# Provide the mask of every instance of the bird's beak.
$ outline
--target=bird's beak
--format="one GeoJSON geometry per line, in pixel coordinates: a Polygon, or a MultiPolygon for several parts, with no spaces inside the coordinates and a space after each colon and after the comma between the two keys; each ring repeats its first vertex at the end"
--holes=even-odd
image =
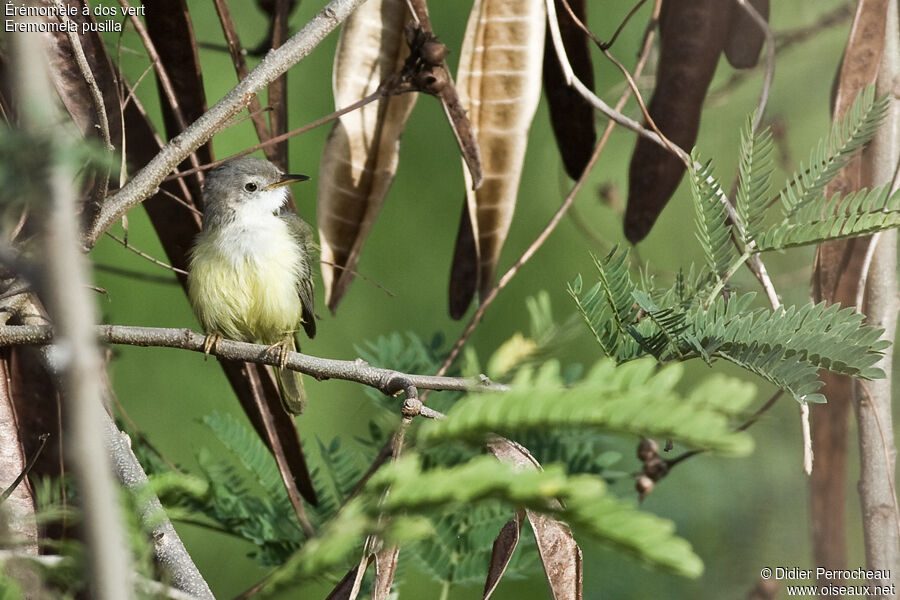
{"type": "Polygon", "coordinates": [[[296,182],[305,181],[310,179],[310,177],[305,175],[299,174],[283,174],[280,180],[264,188],[264,191],[266,191],[296,182]]]}

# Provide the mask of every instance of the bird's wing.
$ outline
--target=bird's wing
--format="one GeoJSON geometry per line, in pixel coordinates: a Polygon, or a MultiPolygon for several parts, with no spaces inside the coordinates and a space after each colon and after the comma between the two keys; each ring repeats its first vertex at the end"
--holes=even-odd
{"type": "Polygon", "coordinates": [[[297,283],[297,291],[302,303],[302,312],[303,326],[309,338],[314,338],[316,331],[316,326],[314,308],[314,290],[312,269],[315,246],[312,228],[301,218],[295,213],[286,211],[281,214],[281,218],[286,222],[293,238],[300,246],[303,251],[303,263],[301,267],[302,271],[297,283]]]}

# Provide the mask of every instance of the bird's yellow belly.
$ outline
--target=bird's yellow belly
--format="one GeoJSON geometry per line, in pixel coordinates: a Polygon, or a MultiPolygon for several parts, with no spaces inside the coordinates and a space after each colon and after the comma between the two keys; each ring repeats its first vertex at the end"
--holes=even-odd
{"type": "Polygon", "coordinates": [[[220,333],[228,338],[259,341],[263,343],[275,343],[294,332],[302,316],[302,305],[297,291],[296,276],[299,257],[295,246],[287,242],[280,244],[270,239],[265,242],[265,247],[246,252],[207,240],[193,248],[189,278],[189,294],[192,305],[206,332],[220,333]]]}

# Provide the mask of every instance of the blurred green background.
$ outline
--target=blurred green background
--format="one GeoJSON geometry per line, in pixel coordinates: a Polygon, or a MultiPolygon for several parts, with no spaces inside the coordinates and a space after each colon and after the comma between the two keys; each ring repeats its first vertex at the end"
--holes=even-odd
{"type": "MultiPolygon", "coordinates": [[[[642,507],[672,520],[706,563],[705,576],[694,581],[652,571],[583,539],[585,598],[744,598],[763,566],[811,567],[807,489],[802,470],[798,406],[785,397],[751,429],[758,446],[752,457],[737,460],[703,456],[687,461],[657,487],[642,507]]],[[[404,134],[398,173],[383,210],[364,249],[358,271],[395,292],[393,297],[358,277],[334,316],[318,301],[319,335],[302,346],[306,354],[352,360],[363,343],[394,332],[415,332],[427,339],[439,331],[450,346],[465,326],[447,315],[447,281],[465,186],[456,145],[437,99],[420,98],[404,134]]],[[[624,203],[633,133],[617,129],[575,205],[582,228],[568,217],[494,303],[469,343],[483,360],[510,335],[528,328],[525,298],[546,289],[560,321],[575,310],[564,287],[578,274],[593,278],[591,253],[604,254],[614,244],[623,244],[620,213],[600,198],[600,189],[608,185],[624,203]]],[[[200,419],[212,411],[244,417],[217,363],[193,352],[116,346],[109,371],[118,397],[133,422],[171,460],[192,469],[198,448],[219,446],[200,419]]],[[[829,92],[850,25],[847,20],[781,52],[765,121],[779,123],[778,162],[792,173],[829,126],[829,92]]],[[[200,329],[174,276],[105,238],[92,253],[96,282],[108,292],[97,303],[104,323],[200,329]],[[122,269],[147,275],[139,278],[116,271],[122,269]]],[[[558,207],[572,182],[563,174],[543,99],[533,122],[515,219],[500,262],[501,273],[519,257],[558,207]]],[[[698,144],[704,157],[714,157],[718,176],[728,186],[736,169],[740,127],[757,102],[762,74],[757,68],[738,84],[728,84],[734,72],[723,59],[711,88],[698,144]]],[[[314,439],[363,434],[375,409],[359,385],[336,381],[316,382],[306,378],[311,407],[297,422],[309,453],[318,452],[314,439]]],[[[246,543],[185,524],[177,527],[217,597],[230,598],[255,583],[268,572],[245,555],[254,549],[246,543]]],[[[684,185],[637,252],[664,283],[677,268],[702,259],[693,235],[693,211],[684,185]]],[[[338,33],[333,33],[307,58],[289,71],[289,126],[293,129],[333,111],[330,70],[338,33]]],[[[290,140],[290,171],[312,175],[313,181],[293,189],[300,215],[315,224],[315,182],[320,156],[330,124],[290,140]]],[[[764,257],[786,304],[807,302],[811,249],[764,257]]],[[[448,60],[454,73],[470,2],[431,2],[433,29],[452,51],[448,60]]],[[[811,24],[844,0],[797,0],[773,3],[771,22],[777,32],[811,24]]],[[[227,52],[208,48],[199,51],[210,106],[237,82],[227,52]]],[[[589,3],[589,24],[601,38],[608,38],[634,2],[623,0],[589,3]]],[[[266,20],[253,2],[230,2],[243,44],[253,48],[265,35],[266,20]]],[[[198,41],[221,45],[223,36],[211,2],[187,1],[198,41]]],[[[218,134],[213,141],[215,158],[224,158],[257,142],[249,120],[218,134]]],[[[650,8],[644,5],[611,50],[627,65],[633,66],[650,8]]],[[[141,208],[129,213],[129,241],[144,252],[165,257],[141,208]]],[[[528,580],[502,582],[495,598],[548,598],[538,564],[528,580]]],[[[597,94],[613,105],[624,87],[619,71],[596,53],[597,94]]],[[[864,565],[853,472],[848,477],[850,568],[864,565]]],[[[130,30],[121,39],[124,70],[133,82],[148,65],[138,39],[130,30]]],[[[563,362],[591,364],[600,356],[586,330],[564,350],[563,362]]],[[[439,587],[412,569],[401,592],[401,597],[437,598],[439,587]]],[[[300,29],[326,2],[305,0],[290,18],[292,32],[300,29]]],[[[147,78],[137,91],[156,122],[160,123],[155,85],[147,78]]],[[[615,447],[624,454],[621,469],[638,470],[633,439],[622,439],[615,447]]],[[[685,388],[710,372],[705,364],[690,364],[685,388]]],[[[303,597],[325,597],[333,584],[324,580],[317,589],[304,590],[303,597]]],[[[623,497],[637,500],[628,477],[613,488],[623,497]]],[[[450,598],[478,597],[479,587],[453,589],[450,598]]],[[[756,289],[754,278],[742,271],[734,282],[745,289],[756,289]]],[[[773,391],[757,380],[760,405],[773,391]]],[[[112,33],[105,38],[112,48],[121,40],[112,33]]],[[[625,112],[640,118],[633,100],[625,112]]],[[[714,369],[744,375],[720,363],[714,369]]]]}

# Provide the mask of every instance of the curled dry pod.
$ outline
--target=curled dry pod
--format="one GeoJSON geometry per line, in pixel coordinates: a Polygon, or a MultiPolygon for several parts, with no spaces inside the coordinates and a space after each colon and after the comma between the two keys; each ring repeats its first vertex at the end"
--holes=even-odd
{"type": "MultiPolygon", "coordinates": [[[[593,108],[581,94],[567,84],[549,33],[545,40],[543,71],[544,90],[547,98],[553,132],[567,174],[573,179],[578,179],[588,164],[596,142],[596,135],[593,108]]],[[[574,74],[590,89],[594,90],[594,75],[588,38],[569,15],[561,0],[555,0],[557,16],[564,48],[574,74]]],[[[586,22],[586,0],[569,0],[569,5],[573,12],[582,22],[586,22]]]]}
{"type": "MultiPolygon", "coordinates": [[[[742,6],[735,0],[731,0],[730,19],[728,27],[728,36],[724,50],[727,59],[734,68],[743,69],[750,68],[756,65],[765,37],[763,32],[758,25],[742,6]]],[[[749,4],[765,19],[768,20],[770,4],[769,0],[749,0],[749,4]]]]}
{"type": "MultiPolygon", "coordinates": [[[[689,151],[696,141],[703,103],[726,39],[730,5],[723,0],[664,0],[660,24],[661,49],[655,90],[648,111],[659,129],[676,144],[689,151]]],[[[685,169],[684,164],[668,150],[641,136],[636,144],[629,170],[629,189],[625,220],[625,236],[632,244],[642,240],[647,234],[680,182],[685,169]]]]}
{"type": "MultiPolygon", "coordinates": [[[[333,312],[351,283],[363,244],[382,205],[397,168],[400,136],[418,95],[410,93],[385,97],[341,117],[334,125],[323,152],[318,181],[318,224],[323,263],[322,269],[326,303],[333,312]]],[[[409,19],[406,2],[402,0],[369,0],[353,13],[344,24],[335,57],[333,80],[335,103],[338,108],[347,106],[376,91],[383,80],[400,69],[409,52],[404,39],[404,25],[409,19]]]]}
{"type": "Polygon", "coordinates": [[[457,245],[473,238],[475,251],[456,251],[450,281],[451,315],[458,318],[464,313],[476,288],[483,297],[492,287],[497,262],[512,219],[526,147],[528,130],[540,96],[540,79],[546,12],[543,0],[476,0],[469,18],[460,58],[457,87],[462,105],[466,108],[481,151],[484,181],[478,190],[473,190],[470,173],[466,170],[467,192],[467,214],[463,218],[457,245]],[[458,264],[476,259],[478,264],[458,264]],[[477,287],[471,280],[472,275],[477,276],[477,287]]]}

